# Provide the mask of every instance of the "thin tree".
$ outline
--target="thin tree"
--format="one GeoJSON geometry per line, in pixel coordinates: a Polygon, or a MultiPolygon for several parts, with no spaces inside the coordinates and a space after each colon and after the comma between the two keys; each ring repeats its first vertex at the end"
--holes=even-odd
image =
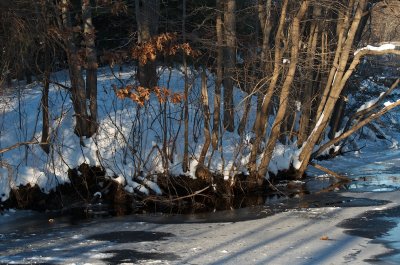
{"type": "Polygon", "coordinates": [[[279,106],[271,131],[270,135],[268,139],[266,147],[263,152],[261,161],[258,170],[259,177],[257,181],[259,184],[264,177],[268,171],[269,163],[272,157],[273,151],[280,133],[280,127],[285,117],[286,112],[289,100],[289,94],[291,86],[293,82],[296,71],[297,64],[299,57],[299,45],[301,33],[301,25],[300,23],[309,7],[310,1],[304,0],[301,4],[299,10],[294,18],[291,27],[291,42],[292,42],[290,54],[290,61],[286,77],[282,86],[281,91],[279,98],[279,106]]]}

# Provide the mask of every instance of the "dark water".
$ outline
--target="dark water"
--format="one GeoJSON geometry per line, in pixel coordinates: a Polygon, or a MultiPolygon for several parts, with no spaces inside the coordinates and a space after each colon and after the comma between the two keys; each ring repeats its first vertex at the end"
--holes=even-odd
{"type": "MultiPolygon", "coordinates": [[[[54,213],[37,213],[33,212],[22,214],[21,218],[13,218],[13,222],[0,225],[0,252],[5,249],[7,255],[12,255],[15,249],[22,254],[23,261],[30,262],[29,258],[32,253],[28,246],[32,245],[42,252],[47,247],[46,243],[52,240],[62,245],[64,239],[76,240],[70,235],[85,231],[86,226],[91,232],[95,226],[95,233],[86,237],[88,241],[107,242],[122,244],[130,242],[134,239],[138,241],[162,241],[175,235],[168,233],[157,233],[142,231],[112,231],[102,230],[101,227],[120,226],[125,223],[147,223],[160,224],[238,222],[251,219],[263,218],[289,209],[314,208],[329,206],[348,207],[377,206],[386,204],[388,201],[359,198],[354,198],[350,196],[342,196],[338,191],[318,194],[309,194],[294,196],[277,196],[267,198],[264,205],[256,205],[233,210],[190,214],[173,214],[159,213],[137,214],[121,217],[110,217],[100,215],[85,219],[77,219],[73,216],[65,215],[55,217],[55,223],[50,223],[49,219],[54,218],[54,213]],[[25,246],[21,246],[20,242],[24,242],[25,246]]],[[[368,215],[345,221],[342,225],[351,234],[368,238],[387,245],[396,249],[400,249],[398,238],[399,234],[399,229],[396,223],[400,216],[400,206],[391,210],[371,212],[368,215]]],[[[108,252],[101,252],[109,255],[101,259],[110,264],[114,264],[128,260],[134,263],[144,259],[165,260],[163,261],[174,260],[178,258],[174,253],[164,253],[142,252],[129,249],[113,249],[108,252]]],[[[394,251],[389,255],[377,257],[370,263],[393,264],[398,264],[400,252],[394,251]]],[[[66,252],[65,256],[75,254],[66,252]]],[[[18,260],[22,257],[13,256],[18,260]]],[[[89,249],[90,246],[83,245],[89,249]]]]}
{"type": "MultiPolygon", "coordinates": [[[[388,201],[363,198],[357,198],[342,195],[341,191],[363,192],[371,190],[382,192],[399,190],[396,184],[397,178],[392,178],[396,182],[392,185],[389,181],[379,182],[371,175],[367,177],[354,177],[350,183],[336,183],[332,178],[320,178],[310,177],[302,183],[281,183],[276,186],[276,191],[270,194],[250,197],[238,198],[234,201],[226,199],[226,204],[218,208],[195,211],[191,213],[163,212],[155,208],[153,211],[142,214],[133,214],[123,217],[124,222],[143,222],[161,224],[237,222],[262,218],[291,209],[327,207],[357,207],[386,205],[388,201]]],[[[113,218],[118,212],[108,205],[94,204],[79,208],[67,212],[33,213],[25,214],[20,218],[16,218],[14,222],[0,225],[0,245],[11,249],[14,247],[7,243],[10,239],[14,240],[28,238],[32,236],[45,238],[48,233],[56,234],[64,230],[73,231],[77,228],[96,225],[96,223],[113,223],[118,224],[118,218],[113,218]],[[48,223],[51,218],[57,219],[56,223],[48,223]]],[[[375,242],[382,243],[394,250],[388,254],[376,257],[368,262],[379,264],[400,264],[400,206],[389,210],[369,212],[365,215],[343,222],[340,226],[346,229],[348,233],[358,236],[369,238],[375,242]]],[[[114,263],[118,260],[123,260],[127,257],[136,257],[138,262],[143,256],[148,258],[149,253],[134,253],[134,251],[122,250],[118,253],[113,252],[112,258],[104,258],[106,262],[114,263]]],[[[102,233],[88,239],[103,241],[123,239],[122,235],[102,233]]],[[[162,234],[135,234],[134,237],[139,239],[143,237],[159,240],[172,235],[162,234]]],[[[163,256],[155,256],[154,259],[172,260],[176,259],[173,253],[163,253],[163,256]]],[[[17,241],[15,247],[19,247],[17,241]]]]}
{"type": "Polygon", "coordinates": [[[394,217],[386,219],[386,220],[396,224],[396,226],[394,227],[384,235],[380,237],[379,236],[379,240],[392,249],[392,252],[386,255],[383,255],[379,257],[377,257],[378,260],[382,260],[388,263],[393,264],[400,264],[400,216],[398,213],[397,217],[394,217]]]}
{"type": "Polygon", "coordinates": [[[353,235],[371,239],[375,243],[380,243],[386,245],[389,249],[393,249],[389,253],[378,256],[370,260],[371,263],[384,264],[400,264],[400,206],[393,208],[368,212],[358,217],[346,220],[339,225],[346,229],[346,233],[353,235]]]}

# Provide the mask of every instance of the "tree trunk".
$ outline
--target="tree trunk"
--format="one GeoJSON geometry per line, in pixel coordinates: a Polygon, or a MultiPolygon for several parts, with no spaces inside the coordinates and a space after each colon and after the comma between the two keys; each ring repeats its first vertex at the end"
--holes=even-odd
{"type": "Polygon", "coordinates": [[[210,115],[208,98],[207,83],[207,78],[205,70],[203,70],[202,74],[201,91],[201,95],[203,108],[204,118],[204,133],[205,141],[200,155],[199,162],[200,165],[204,165],[204,161],[209,147],[211,142],[211,138],[209,126],[210,126],[210,115]]]}
{"type": "MultiPolygon", "coordinates": [[[[158,27],[160,0],[135,0],[136,19],[138,31],[138,43],[144,43],[148,41],[158,33],[158,27]]],[[[149,60],[145,65],[139,61],[138,70],[138,79],[141,85],[148,88],[152,88],[157,85],[158,80],[156,70],[156,63],[149,60]]]]}
{"type": "Polygon", "coordinates": [[[270,49],[270,36],[272,28],[271,16],[272,0],[267,0],[265,4],[263,0],[258,0],[258,16],[261,28],[262,34],[262,38],[261,59],[261,65],[264,70],[265,68],[265,71],[269,68],[267,60],[270,49]]]}
{"type": "Polygon", "coordinates": [[[330,130],[328,134],[329,139],[331,139],[335,138],[336,131],[337,133],[340,127],[341,123],[341,122],[344,116],[344,112],[346,105],[346,103],[342,96],[340,96],[334,108],[332,116],[329,123],[330,127],[330,130]]]}
{"type": "Polygon", "coordinates": [[[345,139],[355,132],[363,126],[376,119],[391,109],[396,106],[389,105],[390,109],[384,108],[380,111],[374,114],[370,113],[375,110],[385,99],[400,83],[400,79],[397,79],[391,86],[384,94],[380,95],[379,100],[369,107],[357,112],[349,118],[348,122],[347,122],[342,134],[336,137],[332,137],[331,140],[323,145],[316,151],[312,154],[311,158],[314,158],[320,155],[324,151],[331,146],[345,139]],[[351,125],[354,123],[356,124],[351,128],[351,125]]]}
{"type": "Polygon", "coordinates": [[[310,1],[304,0],[301,4],[300,8],[296,16],[293,20],[291,32],[292,43],[291,52],[290,62],[288,71],[284,82],[281,91],[279,98],[279,106],[277,114],[273,124],[270,136],[268,140],[267,145],[264,151],[258,170],[258,178],[257,182],[262,184],[262,180],[266,175],[268,171],[268,166],[271,159],[280,132],[280,128],[281,124],[285,117],[286,111],[288,105],[290,88],[293,82],[299,56],[300,28],[300,23],[308,8],[310,1]]]}
{"type": "Polygon", "coordinates": [[[48,52],[46,49],[45,54],[46,69],[44,75],[44,85],[43,89],[41,102],[42,112],[42,126],[41,147],[48,155],[50,151],[49,136],[49,129],[50,125],[49,116],[49,94],[50,74],[50,70],[47,68],[50,63],[48,59],[48,52]]]}
{"type": "Polygon", "coordinates": [[[236,60],[236,17],[235,13],[236,9],[236,0],[225,0],[224,17],[224,29],[225,44],[224,55],[225,75],[223,80],[224,88],[224,120],[223,118],[224,129],[230,132],[234,132],[234,112],[235,114],[233,98],[234,75],[236,60]]]}
{"type": "Polygon", "coordinates": [[[88,116],[89,120],[89,132],[91,136],[97,132],[98,125],[97,122],[97,67],[98,69],[97,60],[97,56],[95,42],[95,29],[92,22],[92,18],[90,0],[82,0],[82,18],[84,25],[84,38],[86,49],[86,98],[89,102],[89,107],[90,115],[88,116]]]}
{"type": "Polygon", "coordinates": [[[359,0],[351,24],[348,28],[347,23],[352,16],[353,3],[350,3],[347,8],[347,12],[339,31],[339,40],[334,61],[333,62],[332,67],[324,93],[320,103],[317,122],[313,130],[302,148],[299,156],[300,166],[297,170],[297,177],[302,178],[310,160],[313,149],[323,133],[332,114],[335,105],[342,91],[345,84],[358,63],[360,54],[354,58],[350,66],[347,69],[348,62],[351,52],[352,45],[364,10],[365,10],[366,0],[359,0]]]}
{"type": "Polygon", "coordinates": [[[250,94],[246,97],[246,98],[243,105],[244,105],[244,112],[242,117],[239,123],[238,129],[238,133],[241,137],[245,131],[247,122],[251,107],[251,100],[252,98],[250,94]]]}
{"type": "MultiPolygon", "coordinates": [[[[182,57],[183,61],[184,73],[184,151],[182,164],[182,168],[183,172],[188,172],[190,167],[189,162],[189,107],[189,90],[188,77],[187,60],[186,55],[184,52],[182,57]]],[[[186,42],[186,0],[183,0],[182,26],[183,43],[184,42],[186,42]]]]}
{"type": "MultiPolygon", "coordinates": [[[[386,106],[377,112],[368,116],[363,120],[354,125],[353,127],[348,129],[347,131],[335,138],[321,146],[312,156],[315,157],[320,154],[330,146],[331,146],[345,139],[354,133],[358,130],[372,121],[377,119],[394,108],[399,106],[400,105],[400,101],[399,100],[387,106],[386,106]]],[[[397,79],[394,84],[396,87],[399,83],[400,79],[397,79]]]]}
{"type": "Polygon", "coordinates": [[[90,128],[88,121],[89,121],[89,117],[87,112],[86,97],[85,84],[84,80],[82,76],[82,71],[81,60],[74,42],[74,38],[73,34],[69,8],[70,4],[70,0],[62,0],[62,22],[63,26],[67,33],[67,36],[64,40],[66,48],[67,57],[71,82],[71,94],[73,106],[75,113],[76,122],[74,131],[77,135],[81,137],[85,136],[90,137],[91,135],[89,128],[90,128]]]}
{"type": "Polygon", "coordinates": [[[321,6],[315,6],[313,12],[312,18],[313,20],[311,24],[308,43],[307,44],[307,49],[305,66],[306,70],[304,79],[301,83],[302,87],[302,91],[300,92],[301,112],[300,120],[299,129],[297,136],[297,143],[300,147],[306,139],[310,131],[310,124],[311,124],[313,109],[312,111],[313,106],[312,101],[313,103],[315,95],[313,87],[317,83],[318,83],[317,79],[319,75],[321,60],[317,61],[316,52],[317,48],[318,40],[320,36],[320,23],[319,19],[321,16],[321,6]]]}
{"type": "Polygon", "coordinates": [[[215,87],[214,106],[213,122],[212,137],[212,142],[213,150],[216,150],[218,148],[218,144],[220,127],[220,122],[221,100],[221,87],[223,76],[223,26],[222,15],[223,5],[222,0],[217,0],[217,9],[216,26],[217,48],[217,55],[216,62],[217,60],[216,75],[215,87]]]}
{"type": "MultiPolygon", "coordinates": [[[[41,102],[42,112],[42,126],[41,147],[45,153],[50,154],[50,123],[49,100],[49,94],[50,78],[50,74],[52,67],[50,56],[50,49],[48,41],[44,40],[45,44],[44,49],[44,67],[43,65],[44,73],[44,79],[43,81],[44,85],[43,89],[41,102]]],[[[48,14],[48,8],[46,3],[43,3],[41,9],[42,15],[48,14]]],[[[48,30],[49,20],[46,16],[43,30],[46,31],[48,30]]],[[[38,10],[38,6],[34,6],[37,8],[38,10]]]]}
{"type": "Polygon", "coordinates": [[[282,63],[282,53],[281,44],[286,17],[288,4],[288,0],[284,0],[282,4],[280,18],[278,28],[276,34],[275,40],[274,57],[274,69],[271,77],[270,78],[269,85],[267,91],[262,100],[261,107],[257,112],[254,126],[255,140],[252,146],[249,162],[249,166],[250,174],[255,181],[258,175],[257,168],[257,157],[260,145],[262,140],[265,135],[266,127],[268,116],[268,109],[280,75],[282,63]]]}

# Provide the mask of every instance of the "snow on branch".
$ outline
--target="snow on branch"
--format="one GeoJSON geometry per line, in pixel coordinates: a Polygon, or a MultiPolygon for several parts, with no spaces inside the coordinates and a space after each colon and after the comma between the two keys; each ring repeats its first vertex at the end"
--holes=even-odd
{"type": "MultiPolygon", "coordinates": [[[[370,114],[370,115],[363,120],[358,123],[351,128],[347,129],[345,132],[324,144],[316,151],[312,154],[313,159],[314,158],[321,154],[322,152],[331,146],[348,137],[355,132],[365,125],[378,118],[389,111],[398,106],[400,106],[400,99],[394,102],[388,102],[384,103],[384,107],[375,113],[370,114]]],[[[390,89],[389,90],[391,91],[398,86],[400,82],[400,78],[398,78],[392,85],[390,89]]],[[[370,107],[371,109],[378,103],[375,103],[375,105],[370,107]]],[[[365,109],[360,112],[366,111],[368,109],[365,109]]]]}
{"type": "Polygon", "coordinates": [[[360,52],[362,51],[366,53],[368,53],[368,51],[375,51],[380,52],[384,51],[400,49],[400,45],[391,43],[386,43],[379,46],[376,46],[368,45],[365,47],[358,49],[354,52],[354,55],[356,55],[360,52]]]}

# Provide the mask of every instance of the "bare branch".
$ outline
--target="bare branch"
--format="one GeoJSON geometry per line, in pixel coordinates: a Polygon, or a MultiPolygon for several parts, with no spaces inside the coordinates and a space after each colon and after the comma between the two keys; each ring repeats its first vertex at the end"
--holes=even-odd
{"type": "MultiPolygon", "coordinates": [[[[326,149],[342,140],[346,139],[348,137],[367,124],[374,120],[378,118],[392,109],[400,105],[400,100],[397,100],[397,101],[391,104],[386,106],[376,113],[372,114],[339,136],[326,143],[320,147],[317,151],[312,154],[312,158],[314,158],[319,155],[326,149]]],[[[396,87],[399,83],[400,79],[397,79],[392,86],[396,87]]]]}
{"type": "Polygon", "coordinates": [[[318,169],[328,174],[333,176],[334,177],[343,181],[349,182],[351,180],[348,177],[342,176],[333,171],[326,168],[320,165],[316,164],[312,162],[309,162],[309,164],[317,169],[318,169]]]}
{"type": "Polygon", "coordinates": [[[45,144],[49,144],[47,143],[41,143],[35,140],[36,141],[20,142],[15,144],[11,146],[1,149],[0,150],[0,154],[10,151],[19,147],[22,146],[34,144],[44,145],[45,144]]]}

